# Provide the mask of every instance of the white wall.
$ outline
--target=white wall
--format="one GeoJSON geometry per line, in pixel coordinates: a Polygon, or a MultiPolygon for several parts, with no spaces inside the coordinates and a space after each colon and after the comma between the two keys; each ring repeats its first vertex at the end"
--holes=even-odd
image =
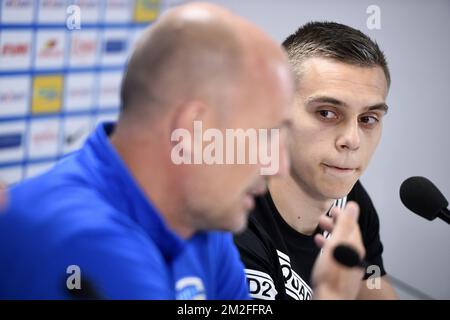
{"type": "MultiPolygon", "coordinates": [[[[355,27],[374,38],[386,53],[392,76],[392,84],[388,100],[390,111],[385,120],[383,138],[368,170],[362,179],[376,206],[381,220],[381,234],[385,247],[384,259],[388,272],[435,298],[450,299],[450,227],[441,221],[428,222],[409,212],[401,203],[398,194],[400,183],[409,176],[424,175],[433,181],[450,200],[450,122],[450,0],[422,1],[389,1],[385,0],[367,1],[349,0],[345,1],[263,0],[213,0],[212,2],[222,5],[259,25],[280,43],[301,25],[312,20],[331,20],[355,27]],[[381,30],[369,30],[366,25],[368,6],[374,4],[381,8],[381,30]]],[[[398,290],[401,298],[414,298],[404,291],[398,290]]]]}

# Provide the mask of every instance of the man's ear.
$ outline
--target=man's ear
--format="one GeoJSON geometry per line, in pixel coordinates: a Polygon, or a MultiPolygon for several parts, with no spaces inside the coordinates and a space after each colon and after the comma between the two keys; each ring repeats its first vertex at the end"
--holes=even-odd
{"type": "Polygon", "coordinates": [[[172,132],[177,129],[186,129],[193,137],[194,131],[194,121],[203,121],[205,116],[207,107],[203,101],[197,100],[193,100],[188,102],[184,103],[178,107],[172,116],[171,123],[171,130],[172,132]]]}
{"type": "Polygon", "coordinates": [[[172,115],[170,125],[172,146],[177,149],[172,152],[181,152],[186,159],[191,157],[193,150],[194,137],[199,134],[198,131],[195,135],[195,128],[200,128],[205,116],[207,108],[204,102],[197,100],[193,100],[182,104],[178,107],[172,115]]]}

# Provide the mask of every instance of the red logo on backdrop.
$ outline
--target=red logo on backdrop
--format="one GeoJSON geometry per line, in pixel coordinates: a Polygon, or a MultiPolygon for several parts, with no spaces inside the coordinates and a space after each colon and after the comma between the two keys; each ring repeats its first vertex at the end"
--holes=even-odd
{"type": "Polygon", "coordinates": [[[25,55],[28,53],[29,49],[29,45],[26,43],[12,43],[8,44],[8,43],[3,45],[1,52],[4,56],[8,55],[12,56],[25,55]]]}
{"type": "Polygon", "coordinates": [[[55,9],[64,7],[65,5],[65,1],[63,0],[41,0],[41,6],[44,8],[55,8],[55,9]]]}
{"type": "Polygon", "coordinates": [[[58,49],[58,40],[54,38],[52,39],[48,39],[44,44],[39,53],[39,57],[45,57],[43,58],[63,56],[63,54],[62,50],[58,49]]]}
{"type": "Polygon", "coordinates": [[[71,51],[73,55],[80,56],[84,56],[94,54],[96,49],[96,41],[92,40],[83,39],[76,37],[74,37],[72,41],[71,47],[71,51]]]}
{"type": "Polygon", "coordinates": [[[17,92],[11,90],[1,93],[0,94],[0,103],[10,103],[19,101],[26,98],[26,94],[23,92],[17,92]]]}
{"type": "Polygon", "coordinates": [[[32,2],[29,0],[8,0],[6,1],[5,2],[5,7],[8,8],[15,8],[13,7],[21,8],[28,7],[32,5],[32,2]]]}
{"type": "Polygon", "coordinates": [[[52,131],[46,130],[47,131],[42,131],[35,134],[32,137],[33,144],[38,145],[39,145],[55,141],[57,139],[57,135],[56,133],[52,131]]]}

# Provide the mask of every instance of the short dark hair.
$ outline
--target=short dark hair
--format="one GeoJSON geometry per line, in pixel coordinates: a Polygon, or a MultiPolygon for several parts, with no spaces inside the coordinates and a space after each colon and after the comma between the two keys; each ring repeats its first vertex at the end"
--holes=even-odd
{"type": "Polygon", "coordinates": [[[293,67],[297,77],[300,76],[302,63],[308,58],[315,57],[320,57],[333,59],[345,63],[370,67],[379,66],[383,69],[389,88],[391,80],[390,75],[385,56],[376,42],[360,31],[351,27],[341,24],[333,22],[309,22],[301,27],[293,34],[287,37],[282,46],[287,50],[290,62],[293,67]]]}

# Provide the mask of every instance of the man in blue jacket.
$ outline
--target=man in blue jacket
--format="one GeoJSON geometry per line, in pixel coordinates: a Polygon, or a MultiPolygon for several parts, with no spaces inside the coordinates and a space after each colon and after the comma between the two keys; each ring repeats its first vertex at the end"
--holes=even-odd
{"type": "MultiPolygon", "coordinates": [[[[6,209],[0,216],[0,298],[23,299],[105,298],[114,299],[247,299],[248,293],[243,267],[229,231],[237,232],[245,228],[248,212],[253,206],[253,196],[265,192],[265,178],[260,175],[261,163],[233,164],[210,163],[180,164],[174,161],[174,148],[182,145],[183,156],[197,158],[198,150],[187,141],[174,142],[173,132],[180,130],[195,137],[197,133],[192,123],[201,123],[203,128],[224,132],[226,128],[284,129],[289,123],[289,110],[293,88],[292,78],[284,52],[259,29],[215,5],[190,4],[170,10],[142,35],[129,62],[121,91],[122,109],[118,124],[107,123],[99,125],[81,149],[61,161],[49,172],[20,184],[9,191],[6,209]]],[[[362,272],[338,267],[332,260],[329,249],[315,271],[318,297],[348,297],[348,281],[360,279],[362,272]]],[[[356,223],[357,209],[351,208],[338,218],[333,240],[351,243],[363,254],[359,231],[356,223]]],[[[283,134],[279,146],[279,174],[285,174],[289,168],[283,134]]],[[[334,222],[324,220],[323,224],[331,229],[334,222]]]]}

